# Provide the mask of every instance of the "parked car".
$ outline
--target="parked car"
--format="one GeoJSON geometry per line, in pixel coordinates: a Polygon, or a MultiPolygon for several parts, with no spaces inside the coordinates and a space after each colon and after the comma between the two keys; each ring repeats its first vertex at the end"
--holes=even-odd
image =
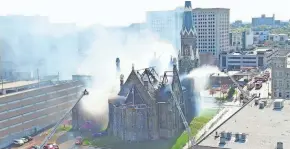
{"type": "Polygon", "coordinates": [[[22,146],[25,142],[21,139],[15,139],[13,142],[14,145],[17,145],[22,146]]]}
{"type": "Polygon", "coordinates": [[[22,139],[24,143],[30,142],[29,141],[29,140],[23,137],[24,138],[20,138],[21,141],[22,139]]]}
{"type": "Polygon", "coordinates": [[[28,142],[33,140],[33,137],[29,136],[24,136],[26,137],[22,137],[28,140],[28,142]]]}
{"type": "Polygon", "coordinates": [[[76,138],[75,144],[78,145],[82,145],[83,141],[83,138],[79,136],[79,137],[76,138]]]}
{"type": "Polygon", "coordinates": [[[27,149],[40,149],[40,147],[38,146],[32,146],[27,149]]]}
{"type": "Polygon", "coordinates": [[[45,149],[59,149],[59,146],[57,144],[53,144],[49,143],[47,144],[42,148],[45,149]]]}

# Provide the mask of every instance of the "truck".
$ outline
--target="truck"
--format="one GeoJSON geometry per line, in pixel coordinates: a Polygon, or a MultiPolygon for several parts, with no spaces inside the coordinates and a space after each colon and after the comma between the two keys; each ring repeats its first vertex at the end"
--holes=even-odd
{"type": "Polygon", "coordinates": [[[265,72],[263,75],[263,77],[267,79],[267,81],[270,76],[270,73],[265,72]]]}
{"type": "Polygon", "coordinates": [[[255,89],[257,90],[261,88],[262,86],[262,81],[257,81],[259,82],[255,83],[255,89]]]}
{"type": "Polygon", "coordinates": [[[256,85],[252,82],[251,82],[247,84],[247,90],[249,90],[249,91],[253,89],[255,86],[256,85]]]}
{"type": "Polygon", "coordinates": [[[261,82],[266,82],[268,80],[266,78],[262,76],[259,76],[254,78],[254,82],[263,81],[261,82]]]}

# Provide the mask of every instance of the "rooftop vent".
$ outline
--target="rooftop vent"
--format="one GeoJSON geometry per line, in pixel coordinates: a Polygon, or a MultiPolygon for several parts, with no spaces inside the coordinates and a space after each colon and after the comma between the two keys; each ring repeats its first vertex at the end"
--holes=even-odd
{"type": "Polygon", "coordinates": [[[224,137],[220,137],[220,144],[223,145],[226,143],[226,139],[224,137]]]}
{"type": "Polygon", "coordinates": [[[221,137],[224,138],[226,138],[226,132],[224,131],[221,132],[221,137]]]}
{"type": "Polygon", "coordinates": [[[246,141],[246,134],[244,133],[243,133],[239,136],[241,136],[241,139],[240,137],[241,141],[246,141]]]}
{"type": "Polygon", "coordinates": [[[240,139],[240,133],[235,133],[235,141],[239,141],[240,139]]]}
{"type": "Polygon", "coordinates": [[[232,134],[232,132],[227,132],[226,138],[227,140],[231,140],[232,134]]]}
{"type": "Polygon", "coordinates": [[[283,142],[277,142],[277,149],[283,149],[283,142]]]}
{"type": "Polygon", "coordinates": [[[262,109],[263,109],[265,105],[264,102],[260,102],[259,104],[259,108],[262,109]]]}

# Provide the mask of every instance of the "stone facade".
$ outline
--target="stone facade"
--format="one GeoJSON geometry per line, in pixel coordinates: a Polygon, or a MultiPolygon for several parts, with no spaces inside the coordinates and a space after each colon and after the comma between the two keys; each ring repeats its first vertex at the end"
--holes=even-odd
{"type": "Polygon", "coordinates": [[[172,95],[169,89],[171,88],[177,99],[184,114],[184,115],[188,116],[187,109],[185,106],[187,98],[183,96],[183,93],[176,66],[174,66],[173,71],[166,72],[162,79],[156,74],[154,68],[147,68],[143,70],[132,71],[125,83],[121,85],[121,89],[117,97],[109,99],[109,120],[108,131],[109,135],[116,136],[127,141],[137,141],[154,140],[164,138],[170,138],[175,136],[182,132],[184,128],[180,115],[173,100],[172,95]],[[169,74],[167,77],[167,73],[173,73],[172,78],[169,78],[169,74]]]}
{"type": "Polygon", "coordinates": [[[272,95],[271,94],[272,99],[290,99],[290,70],[289,66],[290,58],[290,54],[287,54],[283,56],[278,56],[272,57],[272,62],[271,67],[272,65],[271,75],[272,81],[271,85],[271,89],[272,95]]]}

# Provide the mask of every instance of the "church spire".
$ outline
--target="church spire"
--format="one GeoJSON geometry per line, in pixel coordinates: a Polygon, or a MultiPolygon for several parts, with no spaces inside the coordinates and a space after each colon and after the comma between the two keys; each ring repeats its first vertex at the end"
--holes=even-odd
{"type": "Polygon", "coordinates": [[[190,34],[190,33],[194,34],[195,32],[194,24],[193,21],[192,10],[191,1],[185,1],[185,4],[183,18],[183,23],[181,33],[183,35],[185,35],[185,33],[190,34]]]}
{"type": "Polygon", "coordinates": [[[193,20],[193,16],[192,11],[191,1],[185,1],[185,4],[183,18],[183,23],[181,33],[180,32],[181,38],[181,49],[179,53],[178,59],[179,63],[178,62],[179,68],[179,72],[182,74],[186,74],[188,73],[195,68],[197,68],[199,65],[199,58],[197,46],[197,37],[193,20]]]}

